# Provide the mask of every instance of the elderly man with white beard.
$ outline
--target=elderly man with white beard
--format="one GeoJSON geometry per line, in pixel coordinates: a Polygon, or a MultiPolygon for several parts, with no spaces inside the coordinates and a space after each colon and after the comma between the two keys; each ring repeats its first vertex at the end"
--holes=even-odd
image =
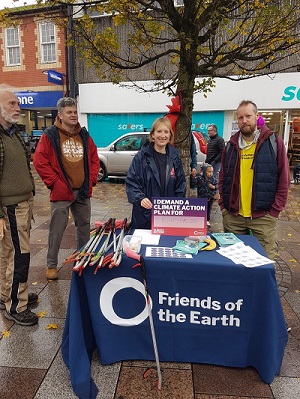
{"type": "Polygon", "coordinates": [[[30,326],[38,323],[38,316],[27,307],[38,301],[38,296],[34,293],[28,294],[28,277],[30,258],[30,231],[32,215],[34,183],[30,168],[29,155],[17,125],[20,114],[19,98],[14,94],[14,90],[8,86],[1,84],[0,89],[0,245],[2,246],[0,272],[0,309],[5,311],[6,318],[24,326],[30,326]]]}

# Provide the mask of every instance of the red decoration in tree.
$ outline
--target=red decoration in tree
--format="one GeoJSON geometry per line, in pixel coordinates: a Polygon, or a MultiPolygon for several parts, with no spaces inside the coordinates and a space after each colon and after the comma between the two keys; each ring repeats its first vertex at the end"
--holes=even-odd
{"type": "MultiPolygon", "coordinates": [[[[173,131],[175,136],[175,133],[177,120],[181,111],[181,105],[179,104],[180,98],[178,94],[176,97],[171,99],[172,105],[167,105],[167,106],[169,109],[169,111],[165,116],[170,120],[173,131]]],[[[175,137],[174,138],[175,141],[175,137]]]]}

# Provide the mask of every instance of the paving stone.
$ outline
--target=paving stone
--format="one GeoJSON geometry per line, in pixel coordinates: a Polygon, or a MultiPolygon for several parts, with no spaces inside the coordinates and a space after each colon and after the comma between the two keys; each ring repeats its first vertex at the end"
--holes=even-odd
{"type": "MultiPolygon", "coordinates": [[[[155,372],[151,372],[145,380],[142,373],[149,367],[153,367],[154,362],[126,361],[107,366],[102,366],[95,351],[92,360],[92,375],[99,389],[98,399],[228,399],[295,399],[300,397],[300,292],[300,224],[300,185],[296,185],[290,190],[288,204],[278,220],[279,256],[275,264],[276,279],[287,323],[291,328],[280,374],[271,385],[266,384],[260,379],[256,370],[251,368],[239,369],[188,363],[163,363],[163,390],[159,393],[156,388],[157,376],[155,372]]],[[[0,311],[0,331],[8,330],[11,334],[7,339],[0,336],[0,399],[72,399],[76,397],[71,386],[68,371],[61,358],[61,338],[64,326],[72,268],[71,264],[63,264],[64,260],[73,252],[76,244],[74,224],[71,217],[67,228],[59,255],[59,280],[49,283],[45,277],[48,230],[50,215],[49,192],[33,170],[36,183],[36,192],[34,210],[35,221],[32,226],[31,243],[31,263],[28,280],[30,292],[37,292],[40,298],[38,303],[31,308],[36,312],[46,311],[44,317],[40,318],[38,325],[30,327],[19,326],[4,317],[4,312],[0,311]],[[46,326],[51,323],[57,324],[58,328],[46,330],[46,326]]],[[[93,188],[91,227],[97,221],[104,221],[111,217],[123,218],[131,215],[131,205],[127,203],[124,181],[106,181],[93,188]]],[[[222,231],[222,218],[218,205],[214,202],[211,218],[212,229],[216,232],[222,231]]]]}

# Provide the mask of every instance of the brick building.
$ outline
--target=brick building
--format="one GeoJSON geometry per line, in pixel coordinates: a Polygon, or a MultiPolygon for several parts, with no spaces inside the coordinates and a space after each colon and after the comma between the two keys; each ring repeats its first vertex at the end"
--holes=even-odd
{"type": "Polygon", "coordinates": [[[8,11],[5,24],[0,24],[0,81],[16,88],[21,105],[22,112],[20,122],[24,131],[29,135],[39,135],[44,127],[51,125],[56,113],[56,101],[66,94],[68,85],[66,73],[67,62],[65,42],[65,29],[59,26],[59,20],[64,17],[66,8],[62,6],[51,7],[32,5],[13,8],[8,11]]]}

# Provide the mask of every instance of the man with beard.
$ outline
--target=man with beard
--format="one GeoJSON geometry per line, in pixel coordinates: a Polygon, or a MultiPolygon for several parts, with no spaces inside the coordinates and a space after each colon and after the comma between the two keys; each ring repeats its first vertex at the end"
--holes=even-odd
{"type": "Polygon", "coordinates": [[[258,116],[256,104],[251,101],[243,100],[237,108],[237,122],[240,130],[231,137],[222,155],[222,165],[219,177],[219,188],[220,198],[219,203],[222,213],[224,231],[236,234],[247,234],[251,232],[259,241],[270,259],[274,260],[277,254],[277,220],[287,201],[290,178],[289,165],[285,147],[282,138],[271,132],[265,125],[258,129],[257,124],[258,116]]]}
{"type": "Polygon", "coordinates": [[[38,316],[28,309],[28,305],[35,303],[38,299],[37,294],[33,293],[28,294],[28,275],[30,259],[30,244],[29,240],[32,214],[34,184],[30,168],[29,155],[27,151],[20,132],[16,124],[19,120],[20,112],[19,101],[11,88],[2,84],[0,88],[0,237],[1,247],[0,286],[0,309],[5,311],[6,318],[24,326],[31,326],[38,322],[38,316]]]}

